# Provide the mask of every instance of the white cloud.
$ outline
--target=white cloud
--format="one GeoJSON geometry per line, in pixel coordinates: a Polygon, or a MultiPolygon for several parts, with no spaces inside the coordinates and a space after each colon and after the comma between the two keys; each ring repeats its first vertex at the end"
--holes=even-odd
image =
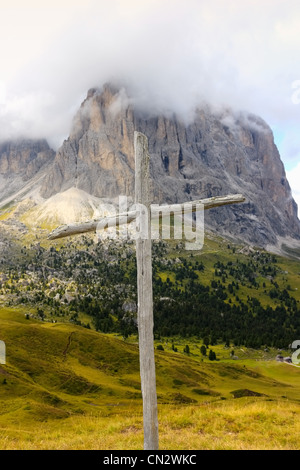
{"type": "Polygon", "coordinates": [[[158,111],[174,111],[188,118],[196,103],[206,100],[217,106],[225,105],[259,114],[272,126],[288,136],[282,148],[284,160],[297,163],[299,106],[292,103],[293,83],[300,78],[300,63],[297,59],[300,47],[300,4],[298,0],[263,0],[245,0],[241,3],[234,0],[143,0],[109,0],[72,1],[60,0],[39,2],[31,0],[22,9],[20,0],[13,0],[9,4],[16,14],[4,12],[9,8],[0,7],[1,18],[4,26],[0,31],[0,44],[6,44],[1,63],[7,87],[7,104],[0,107],[0,138],[23,133],[45,136],[56,147],[68,133],[74,112],[89,88],[102,85],[105,81],[118,80],[128,83],[134,91],[135,99],[142,105],[158,111]]]}
{"type": "Polygon", "coordinates": [[[1,105],[5,104],[6,100],[6,87],[5,83],[0,81],[0,105],[1,105]]]}
{"type": "Polygon", "coordinates": [[[292,191],[293,196],[298,206],[298,217],[300,214],[300,161],[297,166],[290,170],[286,172],[288,180],[290,184],[292,191]]]}

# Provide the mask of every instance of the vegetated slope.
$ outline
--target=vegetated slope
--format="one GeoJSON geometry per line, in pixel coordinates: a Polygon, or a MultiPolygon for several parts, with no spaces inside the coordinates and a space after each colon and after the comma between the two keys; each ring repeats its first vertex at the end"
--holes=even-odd
{"type": "MultiPolygon", "coordinates": [[[[237,346],[242,344],[252,347],[270,346],[285,348],[300,336],[300,323],[299,309],[300,293],[298,289],[300,274],[299,262],[260,250],[230,243],[224,239],[207,233],[203,250],[195,252],[187,252],[181,242],[154,242],[153,247],[153,277],[155,332],[156,337],[179,335],[187,337],[195,335],[201,338],[208,336],[214,341],[233,341],[237,346]]],[[[36,239],[26,233],[20,241],[15,240],[12,248],[4,244],[0,278],[0,298],[5,304],[27,306],[30,315],[51,320],[63,320],[93,328],[105,333],[114,332],[125,336],[137,333],[136,314],[136,280],[135,247],[133,241],[100,240],[97,244],[92,237],[82,237],[51,243],[40,237],[45,231],[36,229],[36,239]]]]}
{"type": "MultiPolygon", "coordinates": [[[[0,308],[1,327],[0,334],[7,347],[7,363],[0,366],[0,448],[112,448],[142,448],[142,406],[139,375],[138,346],[109,335],[105,335],[74,325],[43,322],[27,318],[22,309],[0,308]]],[[[190,448],[199,448],[199,429],[217,439],[218,429],[211,430],[207,414],[209,408],[213,420],[214,412],[224,428],[223,434],[235,424],[240,431],[256,420],[255,431],[266,424],[268,413],[273,417],[269,429],[273,432],[281,421],[285,420],[285,432],[289,431],[289,426],[295,425],[299,400],[300,375],[298,369],[287,364],[280,364],[271,359],[274,351],[270,354],[241,349],[237,351],[241,356],[238,362],[230,358],[229,350],[222,345],[215,348],[219,362],[210,361],[200,353],[200,342],[189,340],[190,354],[183,354],[183,343],[179,338],[176,342],[177,352],[171,349],[171,343],[164,343],[165,351],[156,351],[157,390],[162,439],[170,449],[176,441],[176,448],[182,448],[187,428],[192,430],[190,448]],[[244,411],[243,418],[237,413],[240,405],[244,411]]],[[[279,444],[273,433],[273,440],[268,443],[271,447],[279,444]]],[[[214,442],[203,444],[211,448],[214,442]]],[[[295,445],[292,438],[290,448],[295,445]]]]}

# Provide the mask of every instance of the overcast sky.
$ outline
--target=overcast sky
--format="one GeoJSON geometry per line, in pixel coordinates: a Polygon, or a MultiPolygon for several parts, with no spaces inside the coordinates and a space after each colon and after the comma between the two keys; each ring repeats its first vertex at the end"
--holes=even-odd
{"type": "Polygon", "coordinates": [[[1,55],[0,94],[0,139],[23,135],[33,137],[46,137],[51,145],[57,148],[68,135],[72,118],[88,89],[112,80],[121,80],[132,84],[139,101],[160,111],[172,110],[187,118],[197,102],[204,99],[219,107],[224,105],[258,114],[271,126],[295,197],[300,208],[300,139],[299,134],[300,112],[300,0],[82,0],[0,0],[0,47],[1,55]]]}

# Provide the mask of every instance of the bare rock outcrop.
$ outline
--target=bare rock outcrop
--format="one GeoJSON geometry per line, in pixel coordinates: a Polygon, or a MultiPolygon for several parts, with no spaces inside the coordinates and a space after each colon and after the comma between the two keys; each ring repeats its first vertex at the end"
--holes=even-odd
{"type": "Polygon", "coordinates": [[[44,180],[41,194],[45,198],[74,186],[95,196],[111,198],[120,195],[134,195],[134,161],[133,136],[135,129],[148,135],[151,164],[153,202],[163,203],[182,202],[198,198],[231,193],[243,193],[247,200],[246,204],[211,210],[206,216],[206,224],[223,235],[229,235],[261,246],[276,245],[278,238],[289,237],[300,240],[300,224],[297,214],[297,207],[292,197],[290,188],[280,156],[275,144],[272,132],[268,125],[258,117],[244,113],[236,114],[229,110],[216,113],[207,106],[197,110],[193,120],[187,124],[177,116],[155,116],[134,108],[133,102],[124,90],[106,84],[101,90],[91,89],[75,117],[70,135],[58,151],[50,171],[44,180]]]}
{"type": "Polygon", "coordinates": [[[12,175],[20,175],[24,181],[28,180],[34,176],[40,169],[45,164],[54,159],[55,153],[49,146],[46,140],[25,140],[21,139],[16,141],[8,141],[0,143],[0,175],[7,176],[12,175]]]}
{"type": "Polygon", "coordinates": [[[21,139],[13,141],[0,142],[0,200],[2,204],[10,201],[10,196],[16,195],[19,201],[22,197],[22,193],[26,198],[29,192],[38,188],[37,182],[43,178],[49,167],[54,161],[55,153],[49,146],[46,140],[30,140],[21,139]]]}

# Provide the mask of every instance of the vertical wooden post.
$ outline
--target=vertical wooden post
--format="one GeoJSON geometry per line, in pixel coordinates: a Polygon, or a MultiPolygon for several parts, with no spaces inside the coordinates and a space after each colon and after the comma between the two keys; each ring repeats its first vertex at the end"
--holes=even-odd
{"type": "Polygon", "coordinates": [[[149,180],[149,165],[148,142],[147,137],[139,132],[134,132],[135,161],[135,200],[136,204],[142,204],[146,208],[148,222],[147,227],[142,225],[145,221],[144,217],[139,217],[140,221],[140,233],[147,236],[137,237],[136,244],[137,272],[138,314],[139,348],[141,384],[143,401],[144,447],[145,450],[158,450],[158,427],[157,406],[156,383],[154,351],[153,324],[153,306],[152,273],[151,224],[149,180]]]}

